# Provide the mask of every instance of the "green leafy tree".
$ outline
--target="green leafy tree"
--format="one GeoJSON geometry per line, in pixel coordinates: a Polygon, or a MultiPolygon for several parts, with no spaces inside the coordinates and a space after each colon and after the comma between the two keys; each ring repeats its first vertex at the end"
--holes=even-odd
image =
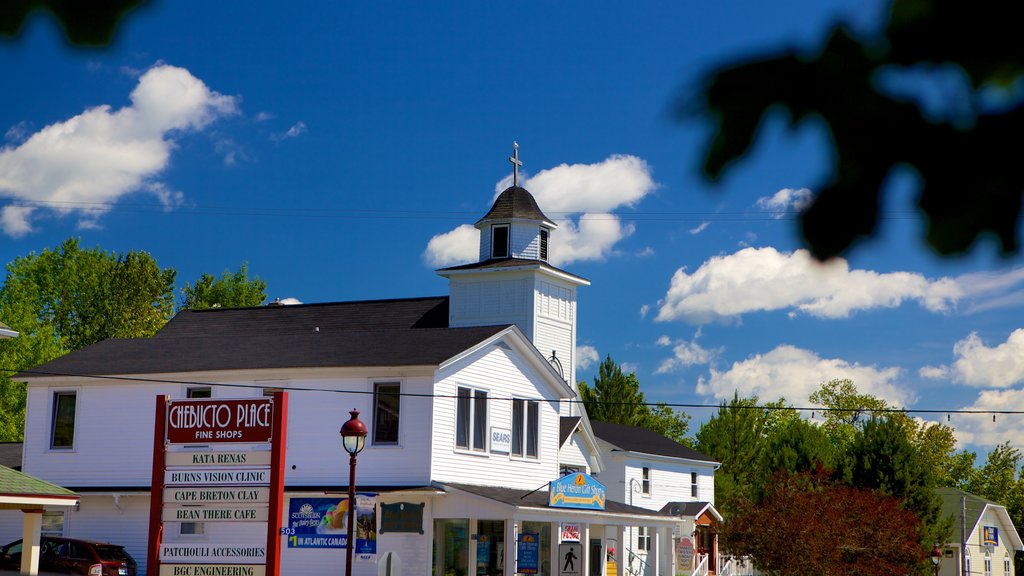
{"type": "Polygon", "coordinates": [[[687,435],[689,431],[689,415],[673,409],[665,403],[656,403],[652,406],[648,406],[635,373],[625,374],[617,363],[608,355],[599,367],[598,375],[594,379],[593,388],[584,381],[578,383],[581,399],[589,417],[594,420],[620,424],[644,427],[686,445],[691,445],[692,441],[687,435]]]}
{"type": "Polygon", "coordinates": [[[804,47],[751,59],[718,69],[706,77],[699,101],[682,101],[679,111],[713,119],[716,128],[706,151],[704,171],[713,180],[747,154],[767,116],[785,112],[793,127],[814,124],[825,128],[832,139],[833,165],[815,189],[816,199],[802,215],[801,227],[805,242],[816,257],[824,259],[843,253],[857,240],[874,233],[890,176],[899,169],[914,171],[920,182],[919,202],[928,244],[941,254],[957,254],[970,250],[981,235],[994,235],[1004,255],[1018,252],[1024,173],[1017,169],[1018,150],[1012,145],[1024,127],[1024,105],[1016,87],[1024,74],[1024,51],[1018,41],[1019,21],[1013,3],[990,1],[977,5],[954,0],[893,0],[883,33],[855,36],[839,24],[830,30],[822,48],[814,53],[804,47]],[[928,109],[924,99],[892,87],[911,73],[942,80],[957,97],[943,99],[938,109],[928,109]]]}
{"type": "Polygon", "coordinates": [[[721,463],[721,468],[715,473],[715,505],[726,514],[730,512],[735,501],[739,499],[752,499],[760,486],[763,474],[758,465],[763,462],[768,437],[775,428],[799,418],[795,411],[786,407],[783,400],[760,407],[758,397],[741,398],[734,392],[734,397],[727,403],[723,402],[717,413],[702,425],[695,435],[695,449],[721,463]]]}
{"type": "Polygon", "coordinates": [[[864,422],[873,417],[883,415],[889,407],[885,401],[871,395],[859,393],[853,381],[849,379],[834,379],[822,384],[820,389],[811,394],[809,398],[811,402],[824,408],[822,415],[824,419],[823,430],[841,450],[850,443],[864,422]]]}
{"type": "Polygon", "coordinates": [[[17,258],[7,265],[5,279],[0,291],[0,317],[19,333],[19,338],[0,340],[0,441],[17,441],[22,438],[25,406],[25,387],[9,378],[15,373],[108,338],[150,337],[170,318],[174,307],[173,286],[176,272],[169,268],[160,268],[150,255],[143,252],[111,253],[98,248],[82,249],[77,239],[69,239],[56,248],[17,258]]]}
{"type": "Polygon", "coordinates": [[[840,474],[851,486],[873,490],[898,498],[906,509],[910,510],[922,521],[923,529],[919,539],[923,547],[931,548],[934,542],[944,541],[951,528],[948,520],[940,516],[941,500],[935,492],[935,482],[932,473],[925,464],[918,450],[910,441],[903,423],[891,418],[869,418],[863,425],[860,431],[846,451],[840,474]]]}
{"type": "Polygon", "coordinates": [[[248,264],[244,261],[236,272],[225,270],[219,279],[205,272],[194,284],[187,284],[181,291],[181,308],[196,309],[219,307],[230,308],[260,306],[266,298],[266,282],[257,277],[250,278],[248,272],[248,264]]]}

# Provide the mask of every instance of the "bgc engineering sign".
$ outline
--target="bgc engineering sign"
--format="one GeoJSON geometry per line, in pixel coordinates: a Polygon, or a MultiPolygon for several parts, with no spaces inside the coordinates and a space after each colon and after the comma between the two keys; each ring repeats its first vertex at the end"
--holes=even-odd
{"type": "Polygon", "coordinates": [[[174,444],[221,442],[263,443],[272,441],[273,405],[271,399],[261,399],[215,400],[193,400],[186,402],[169,402],[167,413],[167,442],[174,444]]]}

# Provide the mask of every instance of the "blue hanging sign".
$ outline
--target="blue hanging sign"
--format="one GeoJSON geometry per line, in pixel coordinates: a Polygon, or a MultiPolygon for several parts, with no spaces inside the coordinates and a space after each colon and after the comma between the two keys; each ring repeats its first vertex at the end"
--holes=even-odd
{"type": "Polygon", "coordinates": [[[535,533],[519,533],[517,543],[517,565],[516,569],[518,574],[539,574],[540,543],[539,534],[535,533]]]}
{"type": "Polygon", "coordinates": [[[983,531],[982,544],[985,546],[999,546],[998,537],[998,527],[992,526],[983,526],[983,531]]]}
{"type": "Polygon", "coordinates": [[[596,510],[605,510],[606,489],[600,482],[585,473],[577,472],[565,476],[550,483],[549,494],[549,507],[596,510]]]}

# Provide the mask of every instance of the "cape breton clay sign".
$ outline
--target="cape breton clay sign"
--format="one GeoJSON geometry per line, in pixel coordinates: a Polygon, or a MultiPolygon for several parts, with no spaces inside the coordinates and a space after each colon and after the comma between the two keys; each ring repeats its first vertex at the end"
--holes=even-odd
{"type": "Polygon", "coordinates": [[[172,444],[237,442],[252,443],[270,442],[272,437],[273,404],[270,398],[259,398],[255,399],[218,399],[169,402],[167,412],[167,441],[172,444]]]}

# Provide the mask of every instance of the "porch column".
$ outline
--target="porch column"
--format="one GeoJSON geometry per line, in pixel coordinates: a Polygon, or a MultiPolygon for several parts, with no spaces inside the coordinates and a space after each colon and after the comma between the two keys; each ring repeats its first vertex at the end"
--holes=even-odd
{"type": "Polygon", "coordinates": [[[23,512],[23,526],[22,551],[20,571],[24,574],[33,576],[38,574],[40,555],[40,546],[43,509],[25,509],[23,512]]]}
{"type": "MultiPolygon", "coordinates": [[[[582,523],[581,532],[581,560],[582,574],[589,574],[591,558],[590,549],[590,523],[582,523]]],[[[553,566],[552,574],[557,574],[558,566],[553,566]]]]}
{"type": "Polygon", "coordinates": [[[617,568],[616,572],[619,576],[623,576],[625,573],[625,568],[627,565],[625,559],[626,552],[625,531],[625,526],[621,525],[616,526],[616,552],[615,559],[617,568]]]}
{"type": "Polygon", "coordinates": [[[505,538],[504,561],[504,576],[515,576],[517,544],[516,538],[517,530],[516,522],[514,518],[507,518],[505,524],[505,538]]]}
{"type": "MultiPolygon", "coordinates": [[[[650,553],[648,555],[648,560],[652,575],[657,576],[662,576],[661,565],[661,544],[662,528],[654,528],[651,537],[652,540],[650,553]]],[[[650,533],[652,527],[648,527],[648,532],[650,533]]]]}
{"type": "Polygon", "coordinates": [[[477,570],[477,546],[479,533],[478,530],[478,519],[474,518],[470,518],[469,521],[468,559],[467,574],[476,574],[477,570]]]}

